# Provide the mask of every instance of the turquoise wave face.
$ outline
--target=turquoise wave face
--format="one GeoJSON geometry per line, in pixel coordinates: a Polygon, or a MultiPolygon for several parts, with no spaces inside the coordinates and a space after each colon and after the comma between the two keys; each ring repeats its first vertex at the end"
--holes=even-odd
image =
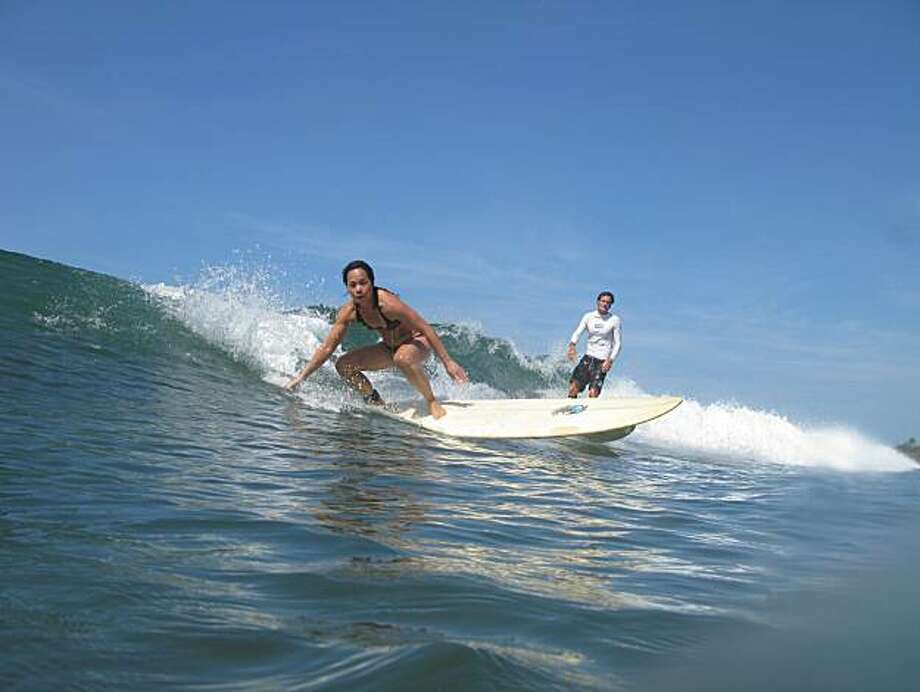
{"type": "MultiPolygon", "coordinates": [[[[210,334],[197,332],[169,309],[168,299],[151,294],[138,285],[120,279],[14,253],[0,252],[0,289],[2,293],[2,317],[5,328],[10,330],[35,329],[50,333],[65,334],[79,342],[88,341],[128,355],[185,360],[229,360],[258,372],[261,368],[258,356],[260,344],[248,344],[248,354],[242,354],[209,324],[210,334]]],[[[434,324],[452,357],[465,367],[472,380],[484,384],[510,397],[525,397],[550,388],[564,389],[567,373],[566,365],[553,367],[547,358],[529,358],[517,353],[508,340],[483,335],[467,327],[450,324],[434,324]]],[[[363,326],[351,327],[342,345],[346,351],[377,342],[379,335],[363,326]]],[[[329,325],[334,318],[336,307],[314,305],[292,312],[316,316],[329,325]]],[[[200,318],[202,322],[220,322],[229,329],[232,322],[247,319],[247,315],[230,313],[200,318]]],[[[300,354],[301,361],[311,354],[305,351],[300,354]]],[[[282,310],[275,315],[283,318],[282,310]]]]}
{"type": "Polygon", "coordinates": [[[79,343],[91,342],[98,346],[117,350],[123,354],[158,355],[213,351],[211,346],[184,326],[167,312],[139,286],[124,280],[14,253],[0,252],[0,318],[4,327],[18,333],[37,330],[50,334],[66,335],[79,343]]]}
{"type": "Polygon", "coordinates": [[[46,455],[80,456],[93,449],[120,449],[123,444],[159,444],[160,436],[173,434],[160,426],[160,421],[187,418],[189,412],[214,406],[215,399],[233,403],[241,416],[248,405],[246,387],[260,382],[257,374],[182,324],[141,288],[126,281],[12,253],[0,252],[0,331],[5,335],[0,348],[0,390],[10,405],[0,412],[0,449],[19,450],[14,456],[27,460],[46,455]],[[38,444],[41,454],[30,448],[38,444]]]}

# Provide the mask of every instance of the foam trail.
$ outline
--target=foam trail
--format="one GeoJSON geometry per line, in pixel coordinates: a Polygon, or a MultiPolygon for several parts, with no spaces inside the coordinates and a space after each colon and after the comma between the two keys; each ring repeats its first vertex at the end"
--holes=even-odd
{"type": "Polygon", "coordinates": [[[763,461],[781,464],[830,468],[847,471],[905,471],[918,469],[914,462],[896,450],[868,438],[856,431],[841,426],[818,428],[801,427],[779,414],[751,409],[741,405],[720,403],[705,405],[688,399],[677,409],[663,418],[639,427],[632,437],[637,441],[692,453],[763,461]]]}

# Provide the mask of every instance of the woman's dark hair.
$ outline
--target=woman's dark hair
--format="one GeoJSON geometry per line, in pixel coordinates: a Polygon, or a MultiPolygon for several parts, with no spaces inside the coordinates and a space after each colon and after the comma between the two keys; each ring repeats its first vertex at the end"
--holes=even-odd
{"type": "Polygon", "coordinates": [[[361,269],[365,271],[371,284],[374,285],[375,281],[374,271],[369,264],[362,260],[356,260],[348,263],[343,269],[342,274],[343,283],[347,285],[347,276],[349,272],[355,269],[361,269]]]}
{"type": "MultiPolygon", "coordinates": [[[[604,291],[599,293],[596,300],[600,300],[602,297],[607,296],[610,298],[612,305],[615,300],[614,294],[608,291],[604,291]]],[[[373,283],[372,275],[370,275],[372,281],[373,283]]]]}

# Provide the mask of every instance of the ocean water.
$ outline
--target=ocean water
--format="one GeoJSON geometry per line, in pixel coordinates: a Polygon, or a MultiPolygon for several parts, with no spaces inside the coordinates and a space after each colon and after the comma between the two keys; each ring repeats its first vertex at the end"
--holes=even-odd
{"type": "MultiPolygon", "coordinates": [[[[0,254],[0,689],[372,689],[376,690],[917,689],[918,544],[920,479],[915,463],[853,428],[810,429],[771,411],[693,400],[615,444],[563,441],[468,442],[434,436],[368,412],[326,366],[294,396],[279,387],[329,330],[329,308],[289,309],[254,279],[228,270],[214,273],[191,286],[144,286],[17,254],[0,254]]],[[[569,368],[559,357],[526,358],[504,339],[462,325],[437,326],[475,384],[459,388],[432,364],[433,385],[445,397],[559,396],[569,368]]],[[[411,394],[398,375],[383,372],[374,381],[389,399],[411,394]]],[[[604,396],[646,394],[639,383],[617,380],[604,396]]],[[[356,329],[345,348],[373,339],[356,329]]]]}

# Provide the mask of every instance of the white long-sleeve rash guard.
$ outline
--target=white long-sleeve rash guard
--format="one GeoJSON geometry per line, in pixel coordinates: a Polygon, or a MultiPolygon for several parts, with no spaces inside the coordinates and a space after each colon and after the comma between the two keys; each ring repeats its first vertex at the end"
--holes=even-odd
{"type": "Polygon", "coordinates": [[[619,353],[621,346],[621,339],[620,330],[621,322],[620,317],[612,313],[602,315],[595,309],[587,313],[583,316],[569,342],[576,345],[583,331],[587,329],[588,333],[586,354],[590,356],[602,360],[610,359],[612,363],[619,353]]]}

